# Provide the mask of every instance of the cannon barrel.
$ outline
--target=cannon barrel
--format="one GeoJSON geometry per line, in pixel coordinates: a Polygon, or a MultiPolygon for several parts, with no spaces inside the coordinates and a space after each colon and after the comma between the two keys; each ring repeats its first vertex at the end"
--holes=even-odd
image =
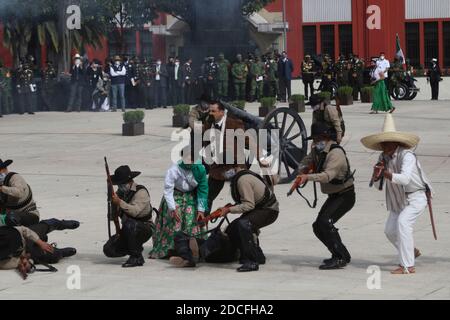
{"type": "Polygon", "coordinates": [[[263,120],[259,118],[258,117],[238,108],[230,103],[220,100],[220,102],[225,108],[228,112],[231,115],[241,120],[245,123],[246,127],[247,128],[259,129],[263,122],[263,120]]]}

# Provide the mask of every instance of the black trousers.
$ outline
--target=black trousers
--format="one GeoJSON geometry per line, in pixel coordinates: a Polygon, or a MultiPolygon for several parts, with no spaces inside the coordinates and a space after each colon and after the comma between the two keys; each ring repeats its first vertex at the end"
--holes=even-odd
{"type": "Polygon", "coordinates": [[[71,83],[70,88],[69,102],[68,104],[67,111],[71,111],[76,108],[76,111],[80,111],[83,100],[83,85],[80,83],[74,82],[76,83],[71,83]]]}
{"type": "Polygon", "coordinates": [[[432,94],[432,100],[438,100],[439,96],[439,83],[438,81],[436,82],[430,82],[432,94]]]}
{"type": "Polygon", "coordinates": [[[39,218],[37,215],[29,213],[23,212],[15,212],[11,213],[7,213],[8,219],[9,219],[13,220],[12,224],[17,225],[28,227],[35,225],[39,223],[39,218]]]}
{"type": "Polygon", "coordinates": [[[154,94],[154,105],[157,107],[167,107],[167,87],[163,86],[161,86],[161,81],[155,81],[154,94]]]}
{"type": "Polygon", "coordinates": [[[182,103],[187,104],[193,104],[194,102],[194,85],[191,83],[186,83],[186,81],[183,85],[182,90],[182,99],[183,97],[182,103]]]}
{"type": "Polygon", "coordinates": [[[260,209],[256,209],[250,212],[244,214],[239,218],[233,221],[227,228],[225,232],[229,237],[233,246],[240,250],[240,260],[242,263],[249,262],[257,263],[261,260],[258,258],[262,255],[262,251],[259,246],[259,241],[255,239],[254,234],[258,234],[260,229],[274,223],[278,217],[278,212],[268,208],[262,208],[260,209]]]}
{"type": "Polygon", "coordinates": [[[308,100],[310,95],[309,94],[309,90],[312,96],[314,93],[314,80],[309,80],[307,81],[303,81],[304,86],[305,98],[307,100],[308,100]]]}
{"type": "MultiPolygon", "coordinates": [[[[30,254],[31,257],[36,264],[42,263],[46,263],[50,264],[57,263],[63,258],[60,250],[56,250],[52,253],[44,252],[41,248],[31,241],[27,240],[26,247],[26,252],[30,254]]],[[[48,224],[44,221],[27,227],[36,233],[43,242],[48,242],[48,235],[52,230],[48,224]]]]}
{"type": "Polygon", "coordinates": [[[313,231],[316,236],[328,249],[331,253],[333,257],[350,262],[351,258],[350,254],[342,242],[338,230],[334,225],[336,223],[348,212],[353,208],[356,200],[354,188],[340,194],[336,194],[330,195],[322,207],[316,220],[313,225],[313,231]]]}
{"type": "Polygon", "coordinates": [[[225,181],[221,180],[217,180],[209,176],[208,181],[209,192],[208,195],[208,206],[210,213],[212,210],[212,206],[214,201],[220,193],[224,187],[225,181]]]}
{"type": "Polygon", "coordinates": [[[23,92],[19,94],[19,114],[22,114],[26,112],[30,113],[34,112],[34,104],[33,100],[35,96],[31,91],[29,92],[23,92]]]}
{"type": "Polygon", "coordinates": [[[283,101],[287,101],[288,98],[289,100],[291,96],[291,80],[284,78],[280,78],[279,81],[280,95],[280,99],[283,101]],[[286,98],[286,91],[287,92],[287,100],[286,98]]]}
{"type": "Polygon", "coordinates": [[[138,109],[139,108],[143,108],[148,109],[152,108],[152,96],[153,86],[140,85],[138,86],[139,98],[137,104],[138,109]]]}
{"type": "Polygon", "coordinates": [[[122,225],[121,233],[108,240],[103,249],[106,256],[111,258],[122,257],[128,255],[136,257],[141,257],[143,250],[143,244],[147,242],[152,235],[152,226],[150,222],[143,222],[128,217],[122,225]]]}

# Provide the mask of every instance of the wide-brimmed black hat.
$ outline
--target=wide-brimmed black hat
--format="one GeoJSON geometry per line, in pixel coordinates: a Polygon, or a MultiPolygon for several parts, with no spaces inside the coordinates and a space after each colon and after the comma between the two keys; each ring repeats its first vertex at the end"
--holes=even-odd
{"type": "Polygon", "coordinates": [[[0,169],[2,169],[6,168],[14,162],[11,160],[6,160],[4,163],[0,158],[0,169]]]}
{"type": "Polygon", "coordinates": [[[329,127],[326,123],[320,122],[316,122],[312,124],[311,129],[311,136],[306,139],[308,140],[312,140],[317,137],[322,136],[328,136],[331,138],[335,138],[336,134],[336,130],[332,127],[329,127]]]}
{"type": "Polygon", "coordinates": [[[115,170],[115,172],[113,176],[111,176],[112,183],[115,185],[127,184],[128,183],[136,177],[140,175],[141,173],[142,172],[137,172],[131,171],[130,167],[128,166],[121,166],[115,170]]]}
{"type": "Polygon", "coordinates": [[[310,96],[309,100],[310,101],[306,104],[310,106],[315,106],[326,100],[324,98],[316,94],[314,94],[310,96]]]}
{"type": "Polygon", "coordinates": [[[0,229],[0,261],[7,259],[11,257],[18,257],[21,253],[21,249],[23,245],[21,236],[18,230],[13,227],[6,226],[2,226],[0,229]]]}

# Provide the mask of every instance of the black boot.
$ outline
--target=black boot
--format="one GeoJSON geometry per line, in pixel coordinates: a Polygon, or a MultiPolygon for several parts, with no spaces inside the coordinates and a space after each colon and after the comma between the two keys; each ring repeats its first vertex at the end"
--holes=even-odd
{"type": "Polygon", "coordinates": [[[254,262],[251,262],[249,261],[245,263],[242,266],[237,269],[237,272],[250,272],[257,271],[259,270],[259,266],[258,263],[254,262]]]}
{"type": "Polygon", "coordinates": [[[71,247],[66,247],[68,248],[60,248],[62,249],[55,248],[55,251],[59,253],[57,254],[64,258],[70,257],[76,255],[77,251],[76,249],[71,247]]]}
{"type": "Polygon", "coordinates": [[[320,266],[319,269],[322,270],[333,270],[345,268],[344,267],[348,264],[344,261],[345,260],[333,258],[335,259],[331,259],[331,261],[320,266]]]}
{"type": "Polygon", "coordinates": [[[141,255],[139,256],[130,256],[130,258],[121,266],[124,268],[129,268],[143,266],[145,262],[143,256],[141,255]]]}
{"type": "Polygon", "coordinates": [[[56,230],[60,231],[65,230],[72,230],[77,229],[80,225],[81,224],[77,221],[73,220],[61,220],[53,218],[54,219],[50,219],[41,221],[43,223],[47,224],[50,228],[49,232],[56,230]]]}

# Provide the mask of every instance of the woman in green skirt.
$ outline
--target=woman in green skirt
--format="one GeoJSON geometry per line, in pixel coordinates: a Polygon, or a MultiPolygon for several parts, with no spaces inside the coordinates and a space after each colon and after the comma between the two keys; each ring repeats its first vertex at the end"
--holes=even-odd
{"type": "Polygon", "coordinates": [[[372,84],[375,84],[375,87],[373,97],[373,102],[371,114],[376,114],[380,111],[389,112],[391,113],[395,111],[395,109],[392,104],[389,95],[388,91],[386,87],[385,82],[384,70],[377,66],[372,73],[372,80],[373,80],[372,84]]]}
{"type": "Polygon", "coordinates": [[[208,187],[207,177],[205,168],[201,163],[187,164],[182,160],[169,169],[166,175],[165,180],[164,194],[159,211],[160,213],[156,221],[156,229],[153,238],[153,248],[150,254],[150,258],[168,258],[169,250],[172,250],[174,246],[174,237],[175,233],[180,231],[193,236],[201,237],[201,234],[205,232],[205,227],[198,226],[197,221],[204,218],[204,213],[207,209],[208,187]]]}

